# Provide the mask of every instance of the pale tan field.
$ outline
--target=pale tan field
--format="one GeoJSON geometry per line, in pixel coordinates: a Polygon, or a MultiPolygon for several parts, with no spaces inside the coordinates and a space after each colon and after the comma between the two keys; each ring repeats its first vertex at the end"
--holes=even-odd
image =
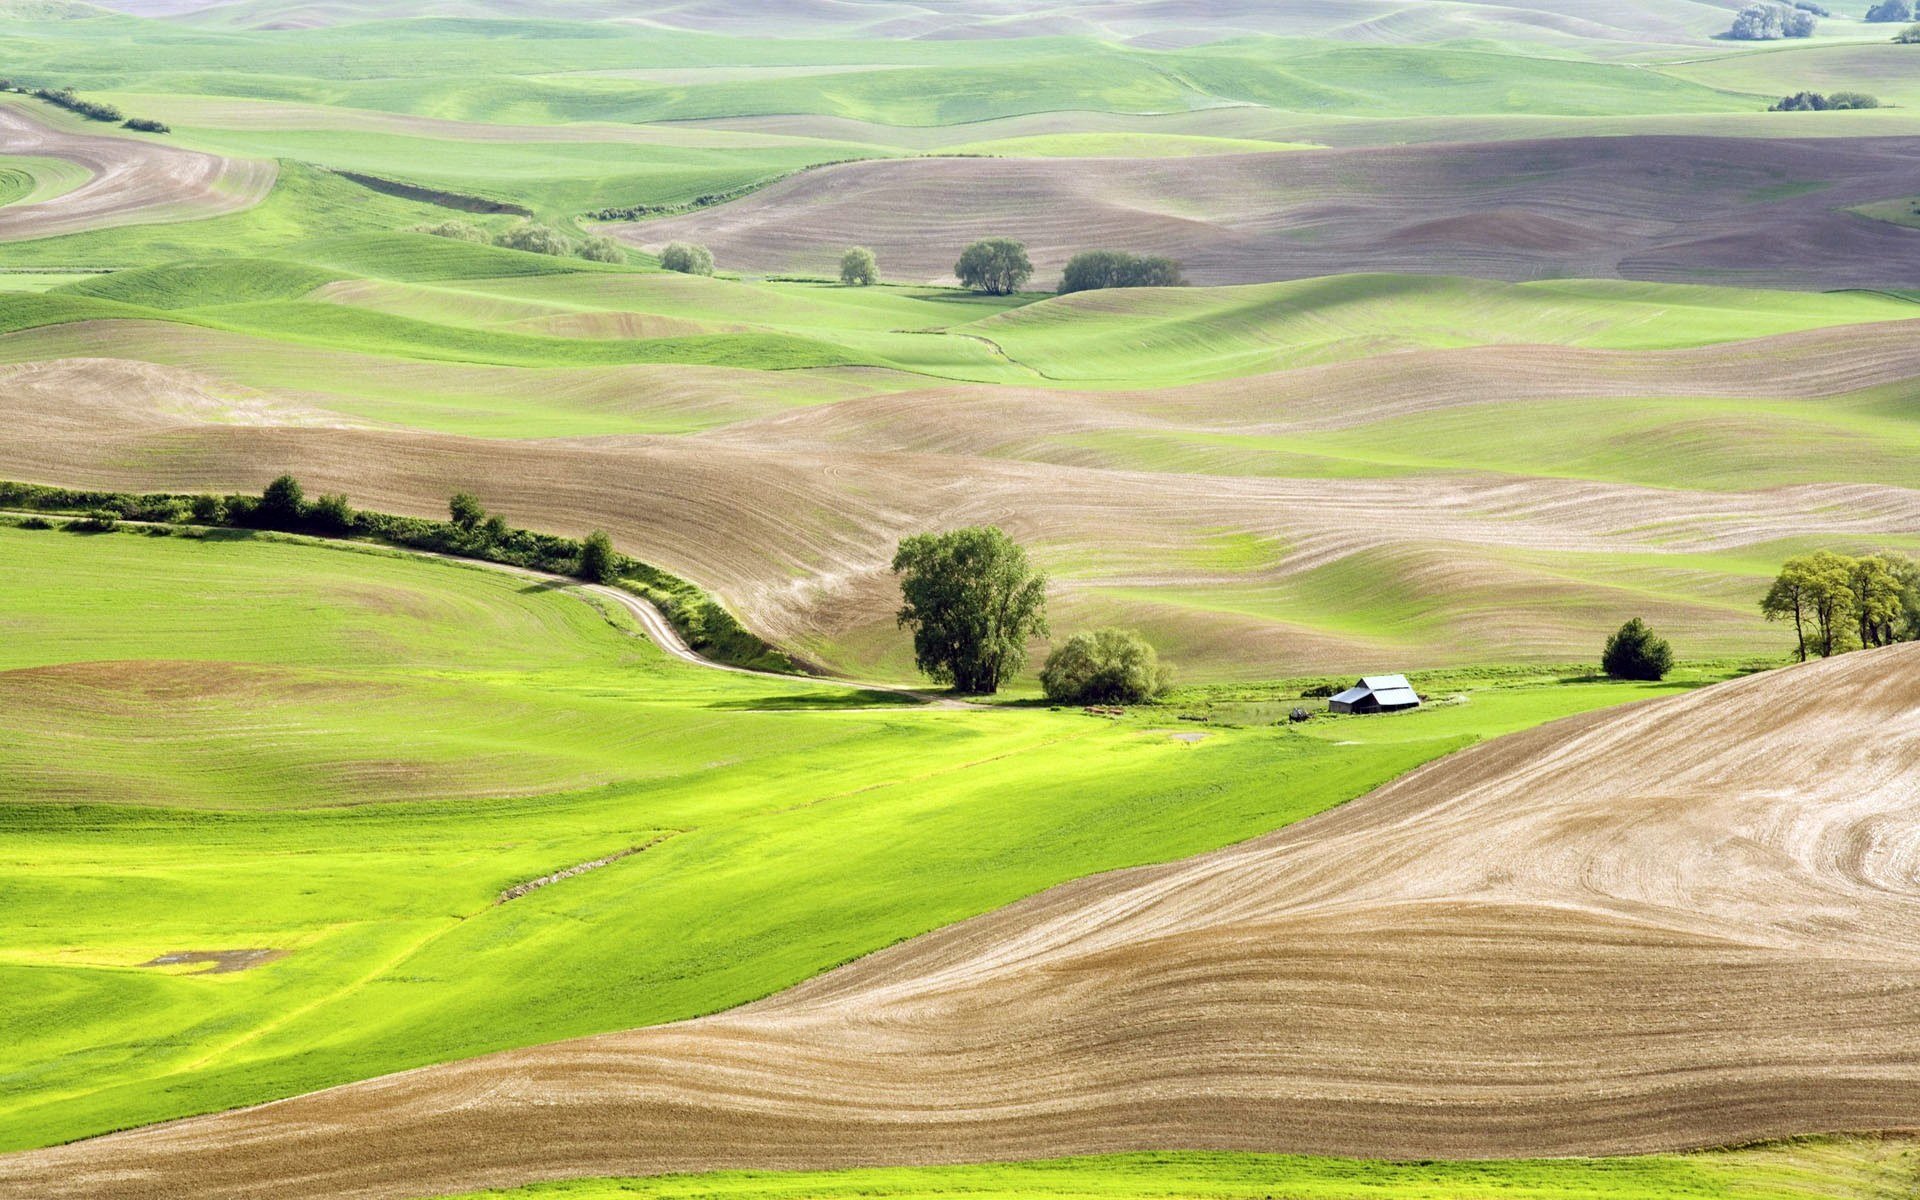
{"type": "Polygon", "coordinates": [[[1092,877],[874,955],[757,1004],[702,1020],[522,1050],[408,1073],[255,1108],[0,1159],[0,1196],[402,1197],[571,1175],[1016,1159],[1152,1147],[1260,1149],[1406,1158],[1617,1153],[1724,1144],[1817,1130],[1920,1128],[1920,803],[1920,650],[1906,646],[1856,654],[1542,727],[1457,754],[1321,817],[1195,860],[1092,877]]]}
{"type": "Polygon", "coordinates": [[[1757,140],[1687,137],[1610,137],[1527,142],[1321,150],[1210,157],[1203,171],[1179,160],[916,159],[854,163],[807,171],[733,204],[610,230],[649,250],[673,240],[703,241],[728,267],[745,271],[831,273],[848,243],[872,246],[892,279],[947,280],[960,249],[978,237],[1007,236],[1026,242],[1036,268],[1035,286],[1052,287],[1064,262],[1077,250],[1110,247],[1174,256],[1195,284],[1215,285],[1366,271],[1405,271],[1499,278],[1610,277],[1804,288],[1904,287],[1920,275],[1920,237],[1843,211],[1852,205],[1910,194],[1920,151],[1907,139],[1757,140]]]}

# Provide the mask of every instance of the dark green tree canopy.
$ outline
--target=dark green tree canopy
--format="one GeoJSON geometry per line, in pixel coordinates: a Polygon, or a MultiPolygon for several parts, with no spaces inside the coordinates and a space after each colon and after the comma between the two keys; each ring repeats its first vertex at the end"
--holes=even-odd
{"type": "Polygon", "coordinates": [[[479,499],[474,494],[467,492],[457,492],[452,495],[449,504],[450,518],[455,525],[463,529],[472,529],[485,519],[486,513],[479,499]]]}
{"type": "Polygon", "coordinates": [[[1113,249],[1078,252],[1067,264],[1058,290],[1060,294],[1108,288],[1161,287],[1183,286],[1185,281],[1178,263],[1169,258],[1157,256],[1139,256],[1113,249]]]}
{"type": "Polygon", "coordinates": [[[605,583],[612,582],[618,575],[617,558],[612,541],[606,532],[596,530],[588,534],[581,544],[579,563],[576,573],[579,577],[592,582],[605,583]]]}
{"type": "Polygon", "coordinates": [[[290,475],[283,475],[270,482],[264,490],[256,511],[260,520],[270,526],[291,527],[298,523],[303,514],[304,506],[304,492],[298,481],[290,475]]]}
{"type": "Polygon", "coordinates": [[[904,604],[898,612],[898,624],[913,631],[916,663],[923,674],[964,694],[991,694],[1024,664],[1028,638],[1046,634],[1044,576],[1033,570],[1023,549],[997,527],[975,527],[937,534],[916,535],[901,542],[891,567],[900,580],[904,604]]]}
{"type": "Polygon", "coordinates": [[[995,238],[975,242],[964,251],[954,267],[954,274],[965,286],[994,295],[1007,295],[1019,291],[1031,277],[1033,269],[1023,244],[1009,239],[995,238]]]}
{"type": "Polygon", "coordinates": [[[1041,671],[1042,688],[1050,699],[1067,703],[1112,704],[1140,703],[1166,690],[1169,674],[1159,662],[1154,648],[1136,632],[1117,628],[1104,628],[1075,634],[1050,654],[1041,671]]]}
{"type": "Polygon", "coordinates": [[[1630,620],[1608,639],[1604,648],[1601,663],[1603,670],[1610,678],[1655,681],[1662,679],[1673,666],[1673,655],[1668,643],[1654,635],[1639,617],[1630,620]]]}
{"type": "Polygon", "coordinates": [[[872,286],[878,282],[878,269],[876,256],[870,249],[863,247],[853,247],[848,249],[842,257],[840,269],[840,282],[845,286],[872,286]]]}

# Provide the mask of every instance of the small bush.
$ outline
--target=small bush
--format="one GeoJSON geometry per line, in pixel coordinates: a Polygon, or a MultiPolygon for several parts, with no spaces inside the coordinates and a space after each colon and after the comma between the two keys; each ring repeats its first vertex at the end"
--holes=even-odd
{"type": "Polygon", "coordinates": [[[877,258],[870,249],[863,247],[852,247],[847,250],[842,258],[840,268],[840,283],[845,286],[872,286],[878,282],[877,258]]]}
{"type": "Polygon", "coordinates": [[[579,250],[579,256],[585,260],[610,264],[620,264],[625,262],[625,253],[619,244],[612,238],[602,235],[595,235],[587,238],[579,250]]]}
{"type": "Polygon", "coordinates": [[[53,523],[41,517],[34,516],[22,519],[17,524],[17,528],[25,530],[34,530],[39,531],[50,530],[54,527],[53,523]]]}
{"type": "Polygon", "coordinates": [[[146,118],[130,118],[123,122],[123,127],[132,130],[160,134],[167,134],[171,132],[170,127],[159,121],[146,118]]]}
{"type": "Polygon", "coordinates": [[[535,223],[525,223],[500,234],[495,240],[495,244],[503,248],[558,257],[569,257],[575,252],[572,241],[549,226],[535,223]]]}
{"type": "Polygon", "coordinates": [[[307,523],[317,531],[335,535],[348,533],[354,528],[355,514],[346,496],[341,494],[321,495],[317,500],[306,506],[303,514],[307,523]]]}
{"type": "Polygon", "coordinates": [[[596,530],[590,533],[580,544],[579,559],[575,574],[589,581],[599,583],[609,583],[618,577],[617,556],[610,538],[605,532],[596,530]]]}
{"type": "Polygon", "coordinates": [[[675,242],[667,245],[660,254],[660,266],[666,270],[690,275],[711,276],[715,271],[715,261],[709,249],[703,245],[688,243],[675,242]]]}
{"type": "Polygon", "coordinates": [[[1116,628],[1107,628],[1075,634],[1050,654],[1041,671],[1041,683],[1047,698],[1064,703],[1139,703],[1166,690],[1169,673],[1159,664],[1155,650],[1137,633],[1116,628]]]}
{"type": "Polygon", "coordinates": [[[457,492],[451,496],[449,503],[450,518],[453,524],[464,530],[471,530],[480,524],[486,517],[485,510],[477,496],[467,492],[457,492]]]}
{"type": "Polygon", "coordinates": [[[476,244],[487,244],[491,239],[485,231],[467,222],[456,220],[447,220],[442,222],[421,224],[410,227],[408,231],[427,235],[476,244]]]}
{"type": "Polygon", "coordinates": [[[1654,635],[1641,619],[1635,618],[1626,623],[1606,641],[1601,661],[1602,669],[1611,679],[1657,681],[1671,671],[1674,656],[1668,643],[1654,635]]]}
{"type": "Polygon", "coordinates": [[[119,515],[110,509],[94,509],[78,519],[70,523],[70,528],[85,532],[110,532],[118,528],[119,515]]]}
{"type": "Polygon", "coordinates": [[[1920,23],[1909,26],[1894,36],[1893,41],[1897,44],[1920,44],[1920,23]]]}
{"type": "Polygon", "coordinates": [[[222,497],[213,495],[197,495],[191,499],[189,509],[192,520],[197,523],[205,525],[218,525],[224,523],[228,518],[227,504],[222,497]]]}

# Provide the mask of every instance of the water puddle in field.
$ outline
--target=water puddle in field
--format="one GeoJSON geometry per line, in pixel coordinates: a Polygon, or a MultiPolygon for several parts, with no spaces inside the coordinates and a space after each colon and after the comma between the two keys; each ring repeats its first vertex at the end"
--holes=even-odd
{"type": "Polygon", "coordinates": [[[210,964],[206,969],[192,974],[219,974],[243,971],[285,957],[288,951],[270,948],[248,948],[216,951],[182,951],[163,954],[141,965],[147,967],[158,967],[203,964],[210,964]]]}

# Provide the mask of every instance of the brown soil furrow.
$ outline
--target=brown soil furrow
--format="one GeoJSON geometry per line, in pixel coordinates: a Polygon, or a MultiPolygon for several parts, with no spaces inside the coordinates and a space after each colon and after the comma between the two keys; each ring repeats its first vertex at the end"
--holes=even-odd
{"type": "Polygon", "coordinates": [[[62,127],[71,122],[49,123],[20,103],[0,103],[0,153],[65,159],[85,167],[93,177],[74,190],[40,203],[0,206],[0,241],[32,239],[117,225],[198,219],[248,208],[265,198],[278,173],[272,161],[231,159],[132,137],[78,132],[62,127]]]}
{"type": "Polygon", "coordinates": [[[1920,1127],[1920,726],[1920,647],[1865,652],[1543,727],[1454,755],[1324,816],[1198,859],[1092,877],[860,960],[763,1002],[703,1020],[532,1048],[370,1081],[271,1105],[0,1159],[0,1195],[145,1199],[160,1196],[399,1197],[582,1174],[1014,1159],[1143,1148],[1234,1148],[1407,1158],[1616,1153],[1720,1144],[1814,1131],[1920,1127]]]}
{"type": "Polygon", "coordinates": [[[1913,287],[1920,284],[1920,233],[1843,212],[1848,206],[1912,193],[1920,142],[1901,138],[1810,140],[1629,136],[1559,140],[1358,148],[1210,157],[1202,170],[1176,160],[915,159],[861,162],[810,171],[728,205],[626,227],[618,235],[651,249],[677,238],[706,242],[731,269],[829,273],[846,244],[870,245],[891,278],[945,280],[960,249],[979,236],[1010,236],[1026,241],[1045,287],[1075,250],[1112,246],[1174,256],[1198,284],[1245,283],[1363,271],[1457,274],[1518,280],[1569,276],[1711,281],[1789,287],[1913,287]],[[1823,185],[1792,195],[1802,182],[1823,185]]]}

